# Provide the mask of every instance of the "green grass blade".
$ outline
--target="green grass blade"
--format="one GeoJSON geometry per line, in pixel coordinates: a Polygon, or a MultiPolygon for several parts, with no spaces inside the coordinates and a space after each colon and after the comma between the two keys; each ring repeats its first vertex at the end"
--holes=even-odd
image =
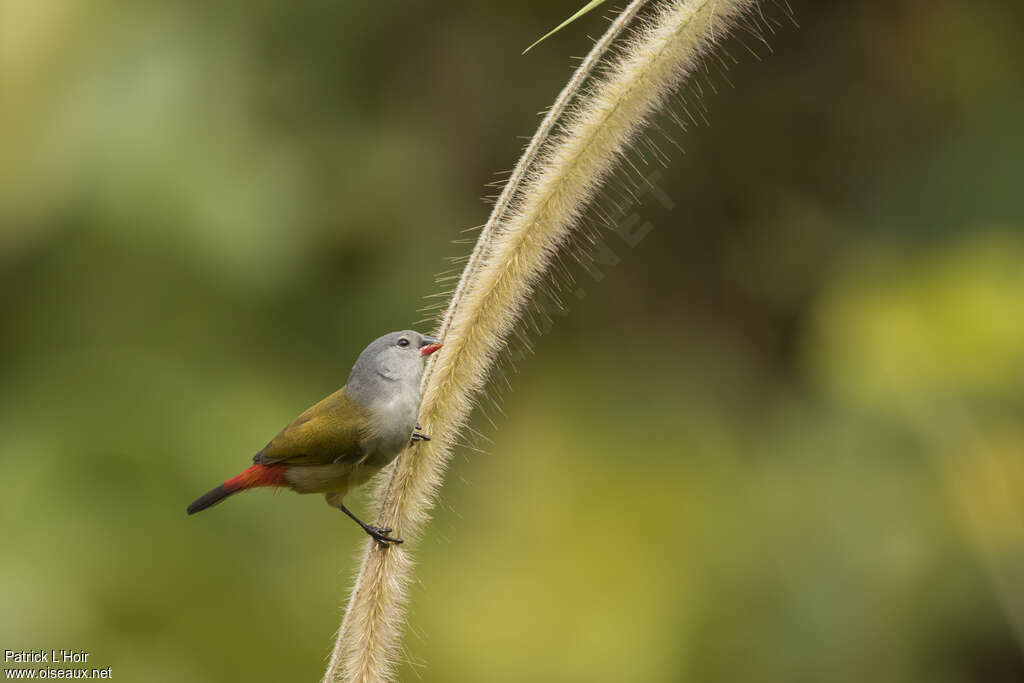
{"type": "Polygon", "coordinates": [[[566,20],[525,49],[522,54],[524,54],[543,41],[566,26],[587,13],[604,2],[606,0],[592,0],[566,20]]]}

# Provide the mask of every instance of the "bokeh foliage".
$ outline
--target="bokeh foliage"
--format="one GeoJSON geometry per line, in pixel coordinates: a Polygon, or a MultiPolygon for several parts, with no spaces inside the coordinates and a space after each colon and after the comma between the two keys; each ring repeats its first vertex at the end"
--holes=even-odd
{"type": "MultiPolygon", "coordinates": [[[[1024,193],[1024,51],[1019,3],[792,2],[800,28],[781,26],[763,63],[730,44],[740,63],[705,92],[711,126],[672,133],[684,147],[658,181],[675,208],[647,199],[634,213],[654,227],[635,248],[609,236],[618,264],[579,274],[579,293],[514,374],[503,407],[475,426],[495,442],[456,459],[436,520],[422,545],[404,679],[434,681],[1009,681],[1024,678],[1018,635],[1024,622],[1024,471],[1024,193]]],[[[322,670],[362,533],[317,498],[256,491],[194,519],[183,514],[189,500],[235,471],[293,415],[343,382],[354,355],[376,334],[413,324],[446,258],[469,250],[449,242],[485,218],[480,188],[513,163],[519,146],[603,21],[587,16],[521,58],[519,51],[580,3],[149,2],[5,0],[0,13],[0,470],[5,541],[0,567],[0,647],[80,648],[125,681],[315,680],[322,670]]]]}

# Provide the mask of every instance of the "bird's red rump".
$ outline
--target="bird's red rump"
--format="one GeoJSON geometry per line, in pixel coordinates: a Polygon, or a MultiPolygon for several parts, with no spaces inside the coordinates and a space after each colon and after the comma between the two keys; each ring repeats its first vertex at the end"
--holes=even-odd
{"type": "Polygon", "coordinates": [[[282,486],[288,485],[285,479],[285,466],[275,465],[268,466],[256,464],[251,466],[236,476],[224,482],[224,486],[227,491],[232,492],[257,487],[282,486]]]}

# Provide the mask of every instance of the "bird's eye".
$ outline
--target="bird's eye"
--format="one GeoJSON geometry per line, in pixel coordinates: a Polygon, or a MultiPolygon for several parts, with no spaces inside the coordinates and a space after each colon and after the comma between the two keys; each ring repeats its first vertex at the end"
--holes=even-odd
{"type": "Polygon", "coordinates": [[[409,340],[405,338],[402,338],[397,341],[398,346],[403,347],[408,347],[410,342],[409,341],[409,340]]]}

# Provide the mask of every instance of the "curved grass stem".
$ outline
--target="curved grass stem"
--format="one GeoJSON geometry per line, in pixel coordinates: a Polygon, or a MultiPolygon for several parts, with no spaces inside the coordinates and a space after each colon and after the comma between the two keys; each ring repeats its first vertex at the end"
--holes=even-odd
{"type": "MultiPolygon", "coordinates": [[[[661,0],[652,14],[613,60],[605,57],[610,44],[626,24],[621,15],[609,29],[615,35],[594,45],[602,51],[578,82],[564,90],[524,154],[478,242],[442,323],[444,344],[424,378],[420,422],[434,439],[411,447],[385,472],[378,490],[379,524],[391,527],[403,538],[415,538],[429,517],[458,433],[463,429],[495,361],[554,255],[563,247],[590,202],[653,115],[753,0],[661,0]],[[596,65],[607,67],[583,93],[583,82],[596,65]]],[[[412,576],[412,557],[407,546],[384,548],[367,541],[358,574],[324,679],[326,683],[393,680],[399,655],[407,586],[412,576]]],[[[633,2],[626,11],[632,19],[641,3],[633,2]]]]}

